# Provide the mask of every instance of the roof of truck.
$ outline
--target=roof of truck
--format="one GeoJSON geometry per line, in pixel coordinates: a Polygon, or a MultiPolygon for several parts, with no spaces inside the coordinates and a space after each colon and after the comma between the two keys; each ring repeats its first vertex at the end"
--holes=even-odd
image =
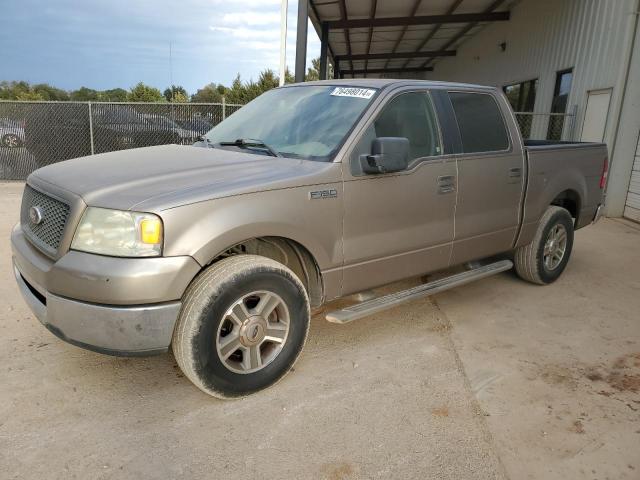
{"type": "MultiPolygon", "coordinates": [[[[423,85],[426,87],[435,87],[462,88],[485,89],[494,89],[497,87],[483,85],[449,82],[427,80],[405,79],[358,78],[356,79],[337,79],[317,81],[305,82],[304,85],[324,85],[348,86],[370,88],[384,88],[392,85],[396,86],[409,85],[423,85]]],[[[300,82],[296,84],[287,84],[287,86],[303,85],[300,82]]]]}

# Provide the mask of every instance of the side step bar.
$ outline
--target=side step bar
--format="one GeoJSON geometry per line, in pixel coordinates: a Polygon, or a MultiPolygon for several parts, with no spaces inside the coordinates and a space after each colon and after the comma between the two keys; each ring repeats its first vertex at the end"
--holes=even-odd
{"type": "Polygon", "coordinates": [[[369,300],[338,310],[327,313],[326,320],[333,323],[344,324],[417,299],[425,297],[493,275],[511,269],[514,264],[509,260],[502,260],[497,262],[475,268],[402,291],[369,300]]]}

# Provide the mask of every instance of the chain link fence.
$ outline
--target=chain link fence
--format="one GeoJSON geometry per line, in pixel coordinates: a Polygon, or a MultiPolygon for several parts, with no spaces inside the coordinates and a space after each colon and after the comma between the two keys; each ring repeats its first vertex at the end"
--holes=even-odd
{"type": "Polygon", "coordinates": [[[56,162],[77,157],[125,149],[166,144],[191,144],[229,115],[243,106],[234,104],[169,103],[165,104],[151,103],[45,102],[30,102],[0,101],[0,180],[24,180],[35,169],[56,162]]]}
{"type": "Polygon", "coordinates": [[[577,106],[574,106],[570,113],[548,113],[526,112],[514,112],[517,121],[523,138],[534,140],[571,141],[576,140],[575,129],[575,122],[577,106]]]}

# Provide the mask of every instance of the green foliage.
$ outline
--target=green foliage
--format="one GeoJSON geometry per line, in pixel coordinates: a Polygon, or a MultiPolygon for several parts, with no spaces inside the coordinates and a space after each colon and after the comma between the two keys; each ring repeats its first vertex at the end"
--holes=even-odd
{"type": "Polygon", "coordinates": [[[98,101],[98,91],[96,90],[85,87],[82,87],[79,89],[71,92],[70,97],[71,95],[71,100],[78,101],[98,101]]]}
{"type": "Polygon", "coordinates": [[[128,94],[127,90],[120,88],[116,88],[112,89],[106,90],[99,92],[98,97],[98,101],[111,102],[126,102],[128,94]]]}
{"type": "Polygon", "coordinates": [[[222,101],[222,97],[227,88],[222,85],[216,85],[212,83],[206,85],[200,89],[191,97],[191,101],[197,103],[219,103],[222,101]]]}
{"type": "Polygon", "coordinates": [[[142,82],[140,82],[132,88],[127,96],[127,100],[131,102],[159,102],[166,101],[159,89],[147,85],[142,82]]]}
{"type": "Polygon", "coordinates": [[[181,86],[172,85],[164,90],[163,95],[168,102],[176,102],[183,103],[187,101],[189,97],[187,92],[185,88],[181,86]]]}

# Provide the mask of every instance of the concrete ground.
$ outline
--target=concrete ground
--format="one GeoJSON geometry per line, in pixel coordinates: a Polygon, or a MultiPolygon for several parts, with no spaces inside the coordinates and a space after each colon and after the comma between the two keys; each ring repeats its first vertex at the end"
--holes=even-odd
{"type": "MultiPolygon", "coordinates": [[[[207,397],[184,379],[171,355],[139,359],[111,358],[69,346],[48,333],[27,310],[12,279],[9,242],[0,243],[0,424],[0,479],[63,478],[316,478],[575,479],[640,479],[640,226],[617,220],[605,220],[577,233],[573,257],[563,277],[551,287],[530,286],[507,273],[343,326],[328,324],[319,314],[314,318],[308,343],[294,371],[273,388],[243,400],[224,402],[207,397]]],[[[0,189],[0,235],[7,240],[11,226],[17,221],[22,184],[1,184],[0,189]]]]}

